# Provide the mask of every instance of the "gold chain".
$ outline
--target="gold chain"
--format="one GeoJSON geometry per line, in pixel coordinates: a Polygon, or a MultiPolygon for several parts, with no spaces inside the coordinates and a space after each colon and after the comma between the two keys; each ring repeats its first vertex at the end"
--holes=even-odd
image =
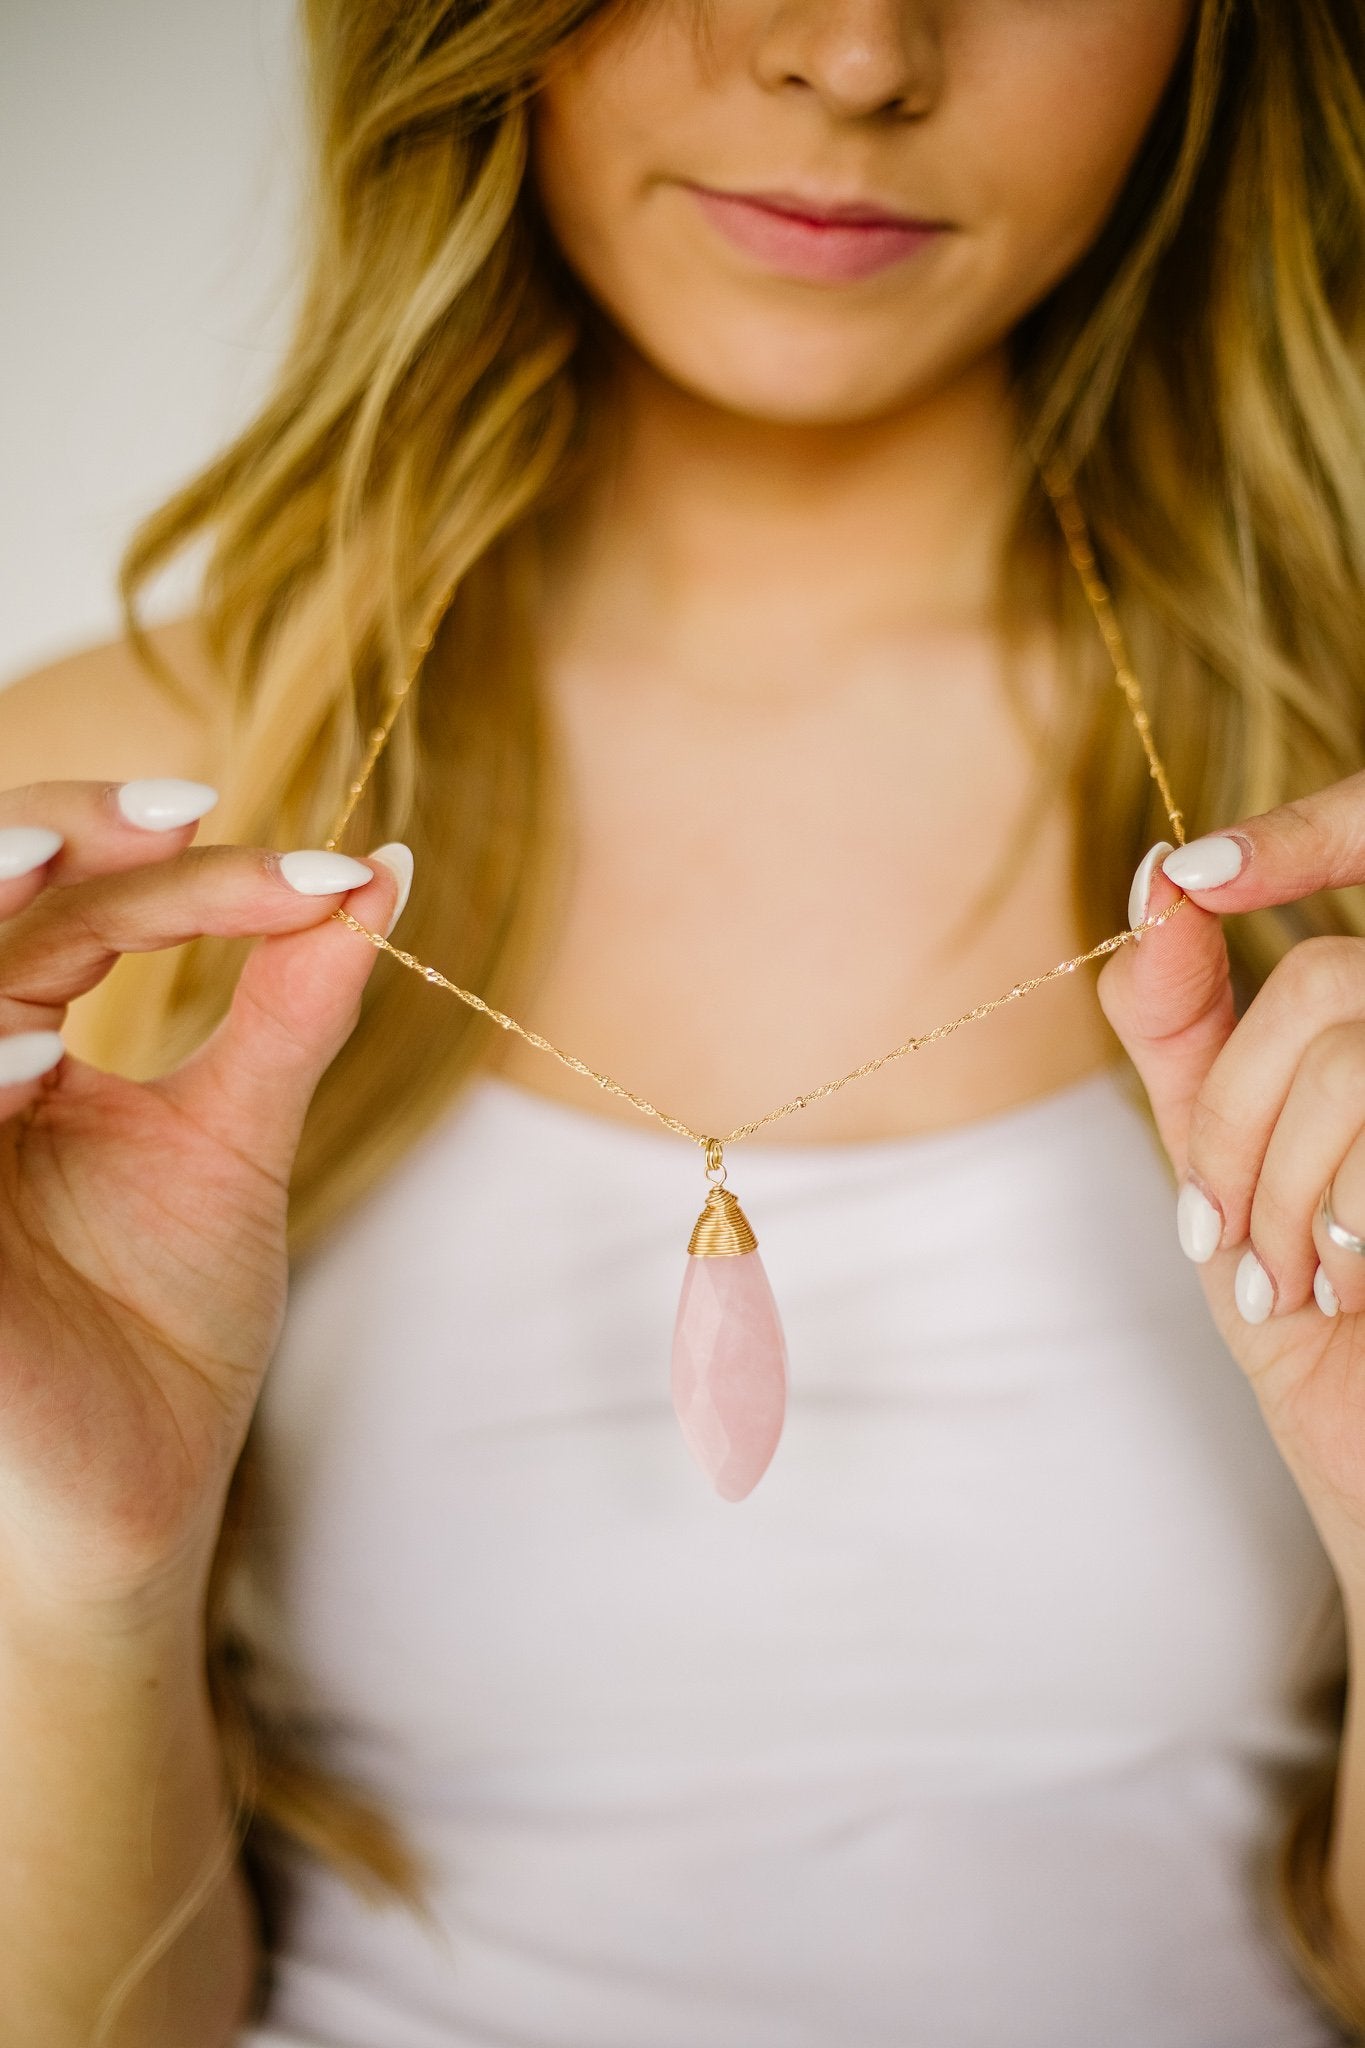
{"type": "MultiPolygon", "coordinates": [[[[723,1139],[700,1133],[497,1009],[364,926],[341,907],[331,914],[371,943],[508,1030],[705,1150],[708,1172],[723,1171],[722,1148],[932,1042],[1100,956],[1164,922],[1185,902],[1183,894],[1162,912],[1031,979],[1016,983],[1004,996],[978,1006],[924,1034],[909,1037],[893,1049],[733,1130],[723,1139]]],[[[1183,814],[1175,807],[1163,765],[1156,752],[1141,688],[1131,666],[1109,593],[1101,577],[1082,512],[1069,481],[1055,471],[1044,471],[1041,478],[1053,505],[1072,561],[1126,698],[1178,844],[1184,843],[1183,814]]],[[[422,630],[405,680],[393,696],[385,720],[369,732],[366,758],[326,846],[334,850],[386,742],[397,714],[421,667],[453,593],[447,591],[422,630]]]]}

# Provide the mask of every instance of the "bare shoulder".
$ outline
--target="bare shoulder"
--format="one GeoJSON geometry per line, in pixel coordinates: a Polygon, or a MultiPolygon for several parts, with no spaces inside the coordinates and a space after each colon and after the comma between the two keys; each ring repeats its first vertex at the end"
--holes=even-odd
{"type": "Polygon", "coordinates": [[[175,681],[172,686],[151,670],[128,640],[122,639],[81,649],[0,686],[0,780],[9,787],[56,779],[123,781],[143,776],[176,775],[211,781],[216,739],[226,695],[195,618],[184,618],[150,630],[148,638],[175,681]]]}

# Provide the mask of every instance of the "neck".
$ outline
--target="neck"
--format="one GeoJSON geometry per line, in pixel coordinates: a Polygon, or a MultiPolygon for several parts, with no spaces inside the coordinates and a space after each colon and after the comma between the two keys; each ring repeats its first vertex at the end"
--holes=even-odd
{"type": "Polygon", "coordinates": [[[937,391],[894,415],[847,423],[814,425],[755,418],[721,408],[663,378],[633,351],[625,350],[614,386],[602,457],[578,496],[546,529],[546,612],[554,645],[650,649],[651,660],[689,667],[688,649],[713,653],[718,641],[749,665],[780,644],[779,664],[789,673],[793,650],[804,648],[819,658],[857,638],[981,631],[993,617],[1000,545],[1009,506],[1019,430],[1001,353],[980,359],[937,391]]]}

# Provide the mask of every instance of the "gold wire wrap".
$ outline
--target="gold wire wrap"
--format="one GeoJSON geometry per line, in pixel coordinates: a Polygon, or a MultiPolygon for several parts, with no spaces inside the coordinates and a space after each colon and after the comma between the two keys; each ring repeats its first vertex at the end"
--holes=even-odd
{"type": "MultiPolygon", "coordinates": [[[[724,1173],[720,1149],[938,1039],[1090,961],[1105,955],[1165,922],[1188,900],[1182,893],[1167,909],[1028,980],[1018,982],[1004,994],[922,1034],[912,1035],[886,1053],[797,1096],[729,1133],[723,1140],[697,1131],[512,1018],[367,928],[340,906],[331,914],[381,950],[532,1045],[702,1148],[707,1155],[708,1173],[715,1168],[724,1173]]],[[[1059,523],[1068,551],[1130,709],[1178,846],[1186,841],[1182,813],[1175,806],[1163,765],[1155,748],[1141,687],[1130,663],[1108,590],[1100,574],[1084,517],[1069,479],[1052,467],[1039,471],[1059,523]]],[[[325,847],[334,851],[454,594],[451,588],[425,621],[406,675],[392,699],[383,722],[371,729],[364,763],[325,847]]],[[[693,1239],[708,1214],[704,1210],[693,1239]]]]}
{"type": "Polygon", "coordinates": [[[757,1248],[757,1238],[735,1195],[726,1188],[713,1186],[697,1219],[688,1246],[688,1254],[694,1256],[740,1256],[757,1248]]]}

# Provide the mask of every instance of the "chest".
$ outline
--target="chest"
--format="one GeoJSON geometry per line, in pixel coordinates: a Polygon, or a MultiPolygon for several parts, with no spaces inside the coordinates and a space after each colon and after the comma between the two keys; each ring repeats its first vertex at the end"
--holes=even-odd
{"type": "Polygon", "coordinates": [[[1020,1744],[1076,1763],[1219,1730],[1255,1742],[1288,1725],[1332,1576],[1312,1526],[1173,1236],[1167,1182],[1145,1128],[1102,1078],[978,1128],[868,1152],[752,1155],[744,1184],[786,1327],[791,1361],[788,1423],[771,1470],[739,1508],[716,1501],[680,1444],[667,1392],[668,1339],[695,1176],[685,1148],[495,1088],[480,1091],[295,1282],[287,1331],[262,1395],[267,1494],[254,1561],[273,1643],[284,1646],[286,1707],[317,1704],[383,1751],[397,1729],[411,1750],[457,1775],[510,1759],[738,1758],[873,1745],[988,1773],[1020,1744]]]}
{"type": "MultiPolygon", "coordinates": [[[[844,684],[746,695],[740,679],[704,695],[627,675],[552,670],[546,684],[563,827],[555,903],[523,1018],[558,1044],[699,1127],[731,1128],[983,1003],[1083,949],[1072,906],[1073,820],[1054,801],[1008,859],[1036,769],[1035,752],[992,664],[960,653],[917,676],[900,657],[862,661],[844,684]]],[[[772,1132],[832,1141],[935,1129],[1024,1100],[1099,1066],[1113,1048],[1088,971],[1059,980],[814,1104],[772,1132]]],[[[493,1050],[498,1069],[526,1087],[633,1119],[637,1114],[508,1033],[493,1050]]]]}

